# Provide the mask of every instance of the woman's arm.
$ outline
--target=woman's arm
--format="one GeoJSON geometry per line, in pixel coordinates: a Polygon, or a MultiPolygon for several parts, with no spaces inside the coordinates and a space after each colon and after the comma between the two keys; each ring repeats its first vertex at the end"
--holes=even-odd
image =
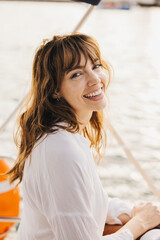
{"type": "Polygon", "coordinates": [[[121,231],[124,229],[128,229],[132,232],[134,239],[136,239],[147,231],[153,228],[154,228],[160,224],[160,211],[157,206],[154,205],[150,202],[141,202],[139,203],[133,207],[132,214],[132,218],[120,229],[117,231],[121,231]]]}
{"type": "Polygon", "coordinates": [[[118,198],[108,198],[108,209],[106,221],[107,224],[112,225],[118,224],[120,225],[126,223],[130,218],[132,214],[132,207],[130,207],[127,203],[122,200],[118,198]],[[126,216],[127,216],[127,220],[123,221],[123,215],[126,216]]]}
{"type": "Polygon", "coordinates": [[[122,214],[118,217],[122,223],[122,225],[114,224],[115,225],[107,224],[106,222],[104,229],[103,235],[106,235],[114,233],[119,230],[122,226],[128,222],[131,218],[128,214],[122,213],[124,214],[122,214]]]}
{"type": "MultiPolygon", "coordinates": [[[[103,235],[103,236],[115,233],[116,232],[121,228],[122,228],[123,225],[113,225],[105,224],[103,235]]],[[[158,227],[155,227],[155,229],[160,229],[160,225],[156,226],[158,227]]],[[[136,239],[139,240],[141,236],[138,238],[136,239]]]]}
{"type": "Polygon", "coordinates": [[[146,232],[151,229],[157,227],[155,228],[159,228],[160,220],[160,211],[157,207],[150,203],[143,203],[139,203],[139,204],[133,208],[133,216],[130,220],[127,215],[125,217],[125,214],[120,216],[121,220],[124,225],[105,225],[104,232],[103,234],[106,235],[116,232],[119,232],[126,229],[129,229],[133,235],[134,239],[137,239],[146,232]]]}
{"type": "Polygon", "coordinates": [[[103,235],[103,236],[111,234],[116,232],[123,226],[121,225],[113,225],[105,224],[103,235]]]}

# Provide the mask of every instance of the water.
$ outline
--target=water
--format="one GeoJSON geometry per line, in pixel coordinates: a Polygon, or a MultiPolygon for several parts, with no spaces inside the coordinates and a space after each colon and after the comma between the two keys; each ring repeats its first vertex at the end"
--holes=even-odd
{"type": "MultiPolygon", "coordinates": [[[[143,168],[152,179],[156,187],[160,190],[160,177],[159,173],[160,169],[160,81],[160,65],[159,61],[160,51],[160,8],[142,8],[135,6],[128,11],[118,10],[108,10],[98,9],[94,11],[80,31],[89,34],[95,37],[100,44],[104,58],[112,64],[114,71],[114,79],[112,79],[108,92],[109,100],[108,114],[112,123],[143,168]]],[[[30,85],[32,60],[36,48],[44,38],[49,38],[53,35],[71,32],[88,8],[87,4],[67,3],[11,2],[0,2],[0,20],[1,24],[0,35],[0,79],[1,83],[0,94],[0,123],[1,125],[4,121],[28,91],[30,85]]],[[[102,182],[106,191],[112,196],[120,197],[130,203],[140,199],[157,201],[156,197],[153,196],[146,184],[133,165],[126,157],[123,151],[111,134],[108,135],[108,147],[106,153],[105,159],[98,169],[102,182]]],[[[13,141],[12,135],[15,119],[13,119],[4,132],[0,136],[0,155],[15,157],[16,151],[13,141]]],[[[8,239],[14,239],[15,235],[13,233],[9,235],[8,239]]]]}

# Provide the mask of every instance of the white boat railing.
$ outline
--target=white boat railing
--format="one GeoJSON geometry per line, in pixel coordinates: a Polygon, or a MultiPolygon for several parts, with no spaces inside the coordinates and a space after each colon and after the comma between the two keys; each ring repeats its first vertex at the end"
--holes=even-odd
{"type": "Polygon", "coordinates": [[[21,219],[20,217],[0,217],[0,222],[6,222],[10,223],[15,222],[13,223],[18,223],[22,220],[21,219]]]}

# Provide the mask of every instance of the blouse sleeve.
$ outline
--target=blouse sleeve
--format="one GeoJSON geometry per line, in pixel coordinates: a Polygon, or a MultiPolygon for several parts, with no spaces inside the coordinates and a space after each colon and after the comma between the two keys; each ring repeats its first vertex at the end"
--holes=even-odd
{"type": "Polygon", "coordinates": [[[107,216],[106,223],[111,224],[121,224],[119,225],[123,224],[121,223],[120,219],[118,219],[119,216],[124,213],[129,215],[131,218],[132,212],[132,208],[127,204],[118,198],[109,198],[108,205],[108,211],[107,216]]]}
{"type": "Polygon", "coordinates": [[[46,140],[45,151],[43,164],[43,176],[40,177],[41,181],[41,204],[43,213],[48,221],[55,236],[55,239],[64,240],[74,239],[75,240],[133,240],[131,233],[125,232],[112,236],[101,236],[98,226],[92,214],[91,205],[90,194],[91,192],[89,178],[85,166],[84,160],[85,156],[78,147],[71,144],[64,140],[63,144],[62,146],[62,141],[56,140],[56,145],[52,146],[52,142],[51,137],[46,140]]]}

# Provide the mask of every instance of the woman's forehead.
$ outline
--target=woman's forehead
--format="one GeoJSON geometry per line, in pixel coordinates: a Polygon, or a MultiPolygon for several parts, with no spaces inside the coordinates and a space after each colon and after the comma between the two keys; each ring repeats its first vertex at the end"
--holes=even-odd
{"type": "Polygon", "coordinates": [[[80,54],[80,59],[79,64],[76,64],[78,65],[74,67],[83,66],[84,68],[87,63],[88,62],[92,61],[91,60],[88,56],[84,56],[84,54],[80,54]]]}
{"type": "Polygon", "coordinates": [[[80,61],[78,66],[78,63],[75,67],[75,68],[78,67],[85,67],[89,62],[89,64],[93,64],[98,61],[100,60],[97,56],[93,59],[92,57],[92,60],[89,56],[85,57],[82,53],[81,56],[80,61]]]}
{"type": "Polygon", "coordinates": [[[69,62],[71,63],[67,65],[69,66],[65,69],[66,74],[67,73],[77,68],[84,67],[85,67],[88,62],[93,64],[99,60],[100,62],[100,57],[95,54],[91,55],[93,56],[87,54],[81,53],[74,59],[74,62],[73,59],[69,62]]]}

